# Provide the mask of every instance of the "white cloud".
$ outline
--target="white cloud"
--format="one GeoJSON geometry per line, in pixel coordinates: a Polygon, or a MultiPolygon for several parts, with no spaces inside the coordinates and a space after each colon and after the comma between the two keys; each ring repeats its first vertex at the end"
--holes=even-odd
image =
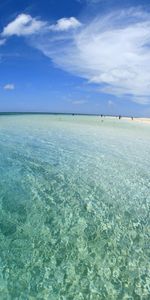
{"type": "Polygon", "coordinates": [[[149,104],[150,102],[150,97],[136,96],[138,97],[134,97],[133,96],[132,101],[140,104],[149,104]]]}
{"type": "MultiPolygon", "coordinates": [[[[9,23],[4,29],[1,35],[3,37],[9,37],[13,35],[22,36],[28,36],[43,32],[58,31],[66,31],[70,29],[74,29],[80,26],[81,24],[77,19],[73,17],[60,19],[54,24],[48,26],[48,23],[37,19],[38,18],[34,18],[29,15],[25,14],[21,14],[16,17],[16,19],[9,23]]],[[[4,41],[4,40],[5,39],[1,40],[4,41]]]]}
{"type": "Polygon", "coordinates": [[[15,89],[15,85],[11,83],[9,83],[3,86],[4,91],[5,90],[14,90],[15,89]]]}
{"type": "Polygon", "coordinates": [[[2,36],[7,37],[14,35],[21,36],[25,36],[37,33],[38,32],[44,27],[46,26],[46,22],[41,21],[35,18],[33,18],[29,15],[23,14],[21,14],[17,16],[16,19],[9,23],[4,29],[2,33],[2,36]]]}
{"type": "Polygon", "coordinates": [[[103,16],[98,16],[85,24],[81,24],[75,17],[59,19],[55,24],[51,25],[25,14],[20,15],[12,22],[5,27],[2,34],[3,37],[8,37],[12,35],[27,36],[31,45],[39,49],[47,56],[58,66],[66,71],[86,79],[90,83],[96,84],[101,92],[125,98],[132,101],[142,104],[146,104],[150,103],[150,14],[138,9],[128,9],[119,11],[103,16]],[[78,29],[74,31],[68,30],[74,28],[78,29]]]}
{"type": "Polygon", "coordinates": [[[76,18],[72,17],[68,18],[64,18],[60,19],[56,22],[56,24],[51,25],[49,28],[54,31],[65,31],[70,29],[74,29],[80,26],[81,24],[76,18]]]}
{"type": "Polygon", "coordinates": [[[114,105],[114,102],[111,100],[108,101],[108,106],[111,107],[114,105]]]}
{"type": "Polygon", "coordinates": [[[88,80],[88,82],[97,84],[102,92],[115,95],[120,97],[125,96],[136,102],[145,104],[150,101],[149,99],[150,93],[150,15],[138,9],[130,9],[128,10],[123,10],[101,17],[98,16],[89,23],[82,26],[75,33],[66,35],[65,36],[58,33],[51,38],[44,37],[41,43],[41,38],[32,40],[33,45],[42,51],[46,55],[51,58],[53,62],[63,69],[88,80]]]}

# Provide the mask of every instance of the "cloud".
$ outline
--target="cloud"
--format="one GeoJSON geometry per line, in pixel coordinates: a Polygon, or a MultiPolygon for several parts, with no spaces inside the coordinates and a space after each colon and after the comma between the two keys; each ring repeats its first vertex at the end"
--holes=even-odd
{"type": "Polygon", "coordinates": [[[76,18],[72,17],[68,18],[62,18],[57,21],[56,24],[51,25],[49,28],[54,31],[65,31],[71,29],[77,28],[77,27],[81,26],[81,24],[76,18]]]}
{"type": "Polygon", "coordinates": [[[110,107],[114,106],[114,102],[111,100],[108,101],[108,106],[110,107]]]}
{"type": "Polygon", "coordinates": [[[21,14],[17,16],[15,20],[9,23],[4,29],[2,33],[3,38],[4,37],[8,37],[14,35],[21,36],[25,36],[37,33],[38,32],[44,27],[46,26],[46,22],[41,21],[35,18],[33,18],[29,15],[25,14],[21,14]]]}
{"type": "Polygon", "coordinates": [[[85,100],[76,100],[72,101],[72,104],[75,105],[79,105],[86,104],[88,102],[85,100]]]}
{"type": "Polygon", "coordinates": [[[11,83],[9,83],[3,86],[4,91],[5,90],[10,90],[8,91],[13,90],[15,89],[15,85],[11,83]]]}
{"type": "Polygon", "coordinates": [[[121,97],[125,97],[134,101],[145,104],[150,101],[149,99],[150,93],[150,15],[139,9],[130,9],[126,10],[122,10],[102,17],[98,16],[88,23],[78,28],[77,32],[63,36],[59,33],[52,37],[45,36],[42,38],[32,40],[32,45],[39,49],[57,65],[61,68],[83,78],[87,79],[89,83],[93,83],[98,85],[101,92],[121,97]]]}
{"type": "Polygon", "coordinates": [[[22,36],[27,36],[34,35],[38,33],[45,32],[45,30],[48,34],[50,31],[66,31],[70,29],[74,29],[80,26],[81,24],[76,18],[72,17],[59,19],[56,23],[57,24],[48,25],[48,23],[37,19],[38,18],[34,18],[29,15],[25,14],[21,14],[16,17],[16,19],[9,23],[4,29],[1,35],[3,37],[9,37],[13,35],[22,36]]]}
{"type": "Polygon", "coordinates": [[[28,37],[28,42],[34,47],[40,50],[45,55],[51,59],[53,63],[62,69],[87,80],[89,84],[94,84],[98,88],[100,92],[113,95],[127,99],[140,104],[146,104],[150,103],[150,14],[140,9],[131,8],[114,12],[103,16],[99,15],[83,24],[74,17],[59,19],[56,23],[51,25],[46,22],[41,21],[28,15],[22,14],[4,28],[2,35],[4,37],[8,37],[12,35],[24,36],[28,37]],[[72,31],[71,29],[77,29],[72,31]]]}

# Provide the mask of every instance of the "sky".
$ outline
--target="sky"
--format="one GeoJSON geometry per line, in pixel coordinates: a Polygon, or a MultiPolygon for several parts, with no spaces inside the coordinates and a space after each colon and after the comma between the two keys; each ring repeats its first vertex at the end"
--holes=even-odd
{"type": "Polygon", "coordinates": [[[0,112],[51,112],[97,114],[136,116],[150,117],[150,4],[148,0],[48,0],[2,0],[0,4],[0,112]]]}

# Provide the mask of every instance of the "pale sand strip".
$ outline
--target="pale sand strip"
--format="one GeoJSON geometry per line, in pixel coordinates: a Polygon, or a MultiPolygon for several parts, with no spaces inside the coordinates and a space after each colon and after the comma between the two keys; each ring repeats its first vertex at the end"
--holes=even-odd
{"type": "MultiPolygon", "coordinates": [[[[129,121],[132,122],[136,122],[141,123],[150,124],[150,118],[141,118],[133,117],[133,119],[130,117],[124,117],[122,116],[120,121],[123,120],[129,121]]],[[[110,118],[115,119],[113,118],[118,119],[118,115],[117,117],[112,116],[108,116],[109,119],[112,119],[110,118]]]]}
{"type": "Polygon", "coordinates": [[[130,119],[132,118],[127,118],[127,119],[132,121],[133,122],[143,123],[150,124],[150,118],[133,118],[133,120],[130,119]]]}

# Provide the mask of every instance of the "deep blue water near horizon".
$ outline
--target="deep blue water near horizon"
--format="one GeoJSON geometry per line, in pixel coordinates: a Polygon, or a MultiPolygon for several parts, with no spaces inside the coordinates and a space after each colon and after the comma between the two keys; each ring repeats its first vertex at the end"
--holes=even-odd
{"type": "Polygon", "coordinates": [[[150,126],[127,121],[108,118],[102,120],[98,117],[57,115],[0,115],[0,299],[32,299],[88,300],[131,299],[150,299],[150,220],[149,216],[150,196],[150,126]]]}

